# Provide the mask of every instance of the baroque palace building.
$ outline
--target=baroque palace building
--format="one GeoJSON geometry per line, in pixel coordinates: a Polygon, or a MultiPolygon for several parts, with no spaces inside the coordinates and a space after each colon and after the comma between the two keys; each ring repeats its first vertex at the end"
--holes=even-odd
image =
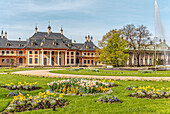
{"type": "MultiPolygon", "coordinates": [[[[157,65],[159,60],[159,65],[164,65],[164,61],[166,65],[170,65],[170,47],[167,45],[165,39],[163,42],[160,38],[158,45],[157,43],[156,46],[156,57],[157,65]]],[[[155,45],[153,44],[150,45],[150,46],[145,49],[142,49],[139,57],[139,62],[140,66],[154,66],[155,64],[155,45]]],[[[136,66],[137,64],[137,60],[136,53],[135,53],[133,48],[130,48],[128,54],[129,52],[129,60],[128,60],[126,65],[129,66],[136,66]]]]}
{"type": "Polygon", "coordinates": [[[100,62],[96,62],[95,59],[95,54],[97,47],[93,42],[93,38],[92,36],[90,37],[89,35],[85,37],[85,42],[83,43],[76,43],[76,41],[75,40],[72,44],[72,40],[63,35],[63,30],[61,27],[60,33],[55,33],[51,31],[51,27],[49,24],[48,28],[48,32],[38,32],[38,29],[36,25],[35,29],[35,33],[26,41],[21,41],[20,37],[18,41],[7,40],[7,32],[5,32],[5,37],[2,30],[1,34],[0,43],[0,66],[78,66],[76,65],[83,66],[96,66],[100,65],[100,62]]]}

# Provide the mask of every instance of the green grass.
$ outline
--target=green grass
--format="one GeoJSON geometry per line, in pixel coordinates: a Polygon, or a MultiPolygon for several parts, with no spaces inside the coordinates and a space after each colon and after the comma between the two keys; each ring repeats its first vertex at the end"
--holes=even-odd
{"type": "Polygon", "coordinates": [[[143,73],[139,71],[117,71],[105,70],[99,69],[99,72],[95,72],[94,70],[82,69],[81,69],[77,71],[71,70],[59,70],[49,71],[53,73],[65,74],[69,74],[82,75],[92,75],[96,76],[94,75],[99,76],[131,76],[146,77],[170,77],[170,71],[159,71],[153,72],[155,71],[148,73],[143,73]]]}
{"type": "Polygon", "coordinates": [[[42,70],[55,69],[61,69],[59,68],[42,68],[44,67],[40,68],[36,67],[38,68],[6,68],[2,67],[1,69],[0,67],[0,73],[8,73],[18,71],[32,70],[42,70]]]}
{"type": "MultiPolygon", "coordinates": [[[[150,85],[155,87],[160,88],[163,86],[165,87],[169,87],[170,86],[169,82],[155,82],[135,81],[119,81],[120,85],[120,86],[111,88],[113,91],[112,95],[116,95],[119,99],[123,101],[123,103],[111,104],[105,104],[95,103],[95,100],[99,100],[97,99],[102,95],[92,96],[64,96],[64,98],[69,100],[70,104],[67,106],[63,108],[59,108],[55,111],[51,110],[53,109],[38,110],[22,112],[21,114],[31,114],[29,113],[36,114],[54,114],[58,113],[60,114],[85,113],[130,113],[128,114],[135,113],[170,113],[170,99],[159,99],[155,100],[147,99],[140,99],[136,98],[128,97],[129,94],[133,92],[134,91],[125,90],[125,87],[129,85],[146,86],[150,85]]],[[[35,95],[39,93],[40,91],[43,92],[47,89],[49,89],[47,85],[50,82],[58,79],[51,78],[35,77],[29,77],[16,75],[12,75],[6,74],[8,75],[0,75],[0,85],[7,83],[14,82],[12,83],[25,82],[23,81],[30,82],[38,82],[39,84],[42,88],[41,90],[38,90],[30,91],[31,92],[23,91],[27,94],[35,95]]],[[[12,101],[13,97],[6,97],[6,95],[11,91],[1,88],[0,89],[0,112],[1,112],[6,108],[8,104],[12,101]]]]}

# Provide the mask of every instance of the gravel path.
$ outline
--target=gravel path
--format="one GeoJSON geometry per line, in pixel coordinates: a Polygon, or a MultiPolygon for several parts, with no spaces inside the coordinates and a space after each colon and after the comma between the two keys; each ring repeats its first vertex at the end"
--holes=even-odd
{"type": "MultiPolygon", "coordinates": [[[[13,72],[10,74],[16,74],[27,75],[38,76],[53,77],[54,79],[54,77],[58,78],[56,77],[65,78],[88,78],[92,79],[90,78],[97,79],[113,79],[128,80],[126,79],[131,80],[149,80],[147,81],[152,80],[166,80],[170,81],[170,77],[142,77],[126,76],[101,76],[85,75],[81,75],[65,74],[61,74],[51,73],[48,71],[53,71],[51,69],[49,70],[38,70],[22,71],[13,72]]],[[[58,69],[59,70],[64,70],[62,69],[58,69]]],[[[54,70],[58,70],[56,69],[54,69],[54,70]]]]}

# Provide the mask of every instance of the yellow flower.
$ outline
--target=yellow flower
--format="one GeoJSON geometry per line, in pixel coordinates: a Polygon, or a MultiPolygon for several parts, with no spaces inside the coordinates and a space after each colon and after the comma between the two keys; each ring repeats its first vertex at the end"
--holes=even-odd
{"type": "Polygon", "coordinates": [[[63,96],[63,94],[60,94],[59,97],[62,98],[63,96]]]}

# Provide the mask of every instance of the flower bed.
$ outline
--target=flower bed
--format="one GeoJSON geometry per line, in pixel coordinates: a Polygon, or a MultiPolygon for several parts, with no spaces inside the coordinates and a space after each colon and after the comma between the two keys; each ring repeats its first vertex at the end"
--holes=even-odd
{"type": "Polygon", "coordinates": [[[87,94],[104,93],[108,91],[109,91],[110,86],[111,87],[117,86],[119,85],[114,82],[104,82],[97,80],[93,80],[77,79],[70,79],[66,80],[56,81],[46,84],[50,87],[50,91],[55,92],[63,93],[65,94],[69,94],[69,93],[78,95],[87,94]]]}
{"type": "Polygon", "coordinates": [[[138,88],[138,86],[128,86],[124,89],[128,90],[132,90],[138,88]]]}
{"type": "Polygon", "coordinates": [[[2,88],[6,88],[10,90],[26,90],[28,91],[40,89],[42,88],[38,86],[37,83],[38,82],[33,83],[29,83],[25,82],[23,84],[20,82],[17,83],[19,84],[9,83],[11,84],[6,84],[1,86],[2,88]]]}
{"type": "Polygon", "coordinates": [[[63,95],[61,93],[59,97],[55,98],[54,99],[55,95],[56,94],[50,93],[44,93],[46,92],[42,93],[41,92],[36,96],[31,96],[28,94],[25,96],[20,93],[18,96],[14,96],[14,98],[10,105],[6,108],[5,112],[7,113],[12,112],[20,112],[32,110],[45,109],[52,108],[54,110],[58,107],[63,107],[69,103],[69,102],[63,99],[62,100],[63,95]]]}
{"type": "Polygon", "coordinates": [[[157,89],[153,87],[149,86],[144,87],[143,85],[143,87],[139,86],[139,88],[134,88],[132,89],[136,91],[128,96],[140,98],[148,98],[153,99],[166,98],[170,98],[170,88],[166,88],[162,87],[161,89],[157,89]]]}
{"type": "Polygon", "coordinates": [[[122,103],[122,101],[121,101],[116,97],[112,95],[106,95],[99,97],[99,98],[97,102],[104,103],[122,103]]]}
{"type": "Polygon", "coordinates": [[[20,92],[22,95],[26,95],[22,92],[17,90],[13,92],[11,92],[6,96],[18,96],[20,92]]]}

